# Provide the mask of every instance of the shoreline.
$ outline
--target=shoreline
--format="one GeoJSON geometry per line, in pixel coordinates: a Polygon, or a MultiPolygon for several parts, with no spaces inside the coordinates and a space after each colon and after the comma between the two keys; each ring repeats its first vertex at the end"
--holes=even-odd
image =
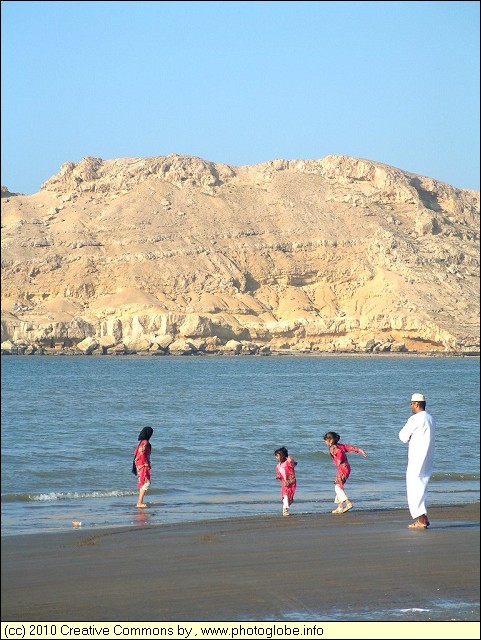
{"type": "Polygon", "coordinates": [[[212,358],[219,357],[233,358],[238,357],[283,357],[287,356],[300,357],[370,357],[393,358],[425,357],[442,358],[480,358],[481,352],[475,352],[413,351],[395,352],[387,351],[383,352],[343,351],[338,352],[324,351],[271,350],[263,353],[253,353],[211,352],[199,351],[191,353],[171,353],[155,351],[140,351],[133,353],[86,353],[81,351],[49,349],[41,352],[31,352],[27,353],[2,351],[1,357],[76,357],[111,358],[165,357],[169,358],[204,357],[212,358]]]}
{"type": "Polygon", "coordinates": [[[372,621],[479,621],[479,502],[429,508],[431,527],[427,530],[408,530],[411,520],[407,510],[351,511],[340,516],[329,514],[300,514],[287,517],[258,516],[177,524],[137,526],[2,536],[2,620],[81,621],[283,621],[301,620],[372,621]]]}
{"type": "MultiPolygon", "coordinates": [[[[93,536],[97,533],[103,534],[111,530],[116,531],[120,529],[145,528],[166,528],[203,525],[214,525],[218,523],[240,522],[244,523],[259,520],[277,520],[280,513],[279,509],[268,512],[251,513],[236,515],[218,515],[168,520],[159,511],[159,502],[155,501],[153,492],[147,502],[148,507],[144,510],[136,510],[133,504],[130,505],[130,517],[134,516],[132,522],[114,522],[99,524],[88,522],[87,518],[78,514],[78,510],[74,510],[72,518],[67,518],[68,524],[63,527],[53,527],[41,528],[37,526],[19,531],[12,530],[7,527],[2,527],[0,535],[0,539],[23,536],[58,535],[70,535],[74,529],[93,536]],[[74,521],[80,522],[78,527],[73,526],[74,521]]],[[[356,500],[355,511],[358,515],[362,514],[377,513],[381,518],[385,514],[395,514],[401,517],[407,513],[407,504],[386,507],[374,508],[370,506],[359,506],[356,500]]],[[[458,508],[464,506],[476,509],[481,502],[477,497],[462,503],[453,502],[445,503],[430,503],[429,510],[458,508]]],[[[330,505],[324,510],[292,510],[291,517],[301,518],[330,517],[331,509],[330,505]]],[[[138,492],[133,490],[130,495],[135,499],[138,492]]],[[[297,509],[301,503],[298,499],[296,505],[297,509]]]]}

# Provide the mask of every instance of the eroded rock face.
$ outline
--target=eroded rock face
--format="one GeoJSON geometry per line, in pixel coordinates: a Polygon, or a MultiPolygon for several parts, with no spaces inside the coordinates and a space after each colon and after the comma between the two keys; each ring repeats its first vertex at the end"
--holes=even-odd
{"type": "Polygon", "coordinates": [[[69,350],[80,353],[268,353],[274,350],[341,352],[479,352],[479,192],[463,190],[380,163],[342,156],[329,156],[320,160],[277,160],[254,166],[230,167],[187,156],[105,160],[85,157],[80,163],[68,162],[32,196],[17,195],[2,186],[2,353],[29,353],[69,350]]]}

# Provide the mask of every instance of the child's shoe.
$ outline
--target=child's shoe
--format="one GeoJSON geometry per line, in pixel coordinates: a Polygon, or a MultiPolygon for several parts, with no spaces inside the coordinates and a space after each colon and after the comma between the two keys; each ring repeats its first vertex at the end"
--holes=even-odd
{"type": "Polygon", "coordinates": [[[288,508],[284,508],[283,511],[283,516],[289,516],[289,510],[288,508]]]}
{"type": "Polygon", "coordinates": [[[342,506],[342,504],[339,504],[337,508],[331,511],[333,512],[330,513],[336,514],[340,514],[344,512],[344,510],[342,506]]]}

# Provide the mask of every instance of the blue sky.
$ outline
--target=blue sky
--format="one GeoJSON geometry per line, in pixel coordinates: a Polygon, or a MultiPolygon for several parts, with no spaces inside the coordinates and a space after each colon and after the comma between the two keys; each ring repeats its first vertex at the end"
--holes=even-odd
{"type": "Polygon", "coordinates": [[[1,124],[2,142],[1,183],[13,191],[33,193],[67,161],[79,162],[84,156],[110,158],[163,156],[176,152],[236,166],[255,164],[275,159],[311,159],[337,153],[381,162],[462,188],[479,189],[479,99],[479,2],[436,2],[296,2],[282,1],[174,2],[6,1],[1,3],[1,124]]]}

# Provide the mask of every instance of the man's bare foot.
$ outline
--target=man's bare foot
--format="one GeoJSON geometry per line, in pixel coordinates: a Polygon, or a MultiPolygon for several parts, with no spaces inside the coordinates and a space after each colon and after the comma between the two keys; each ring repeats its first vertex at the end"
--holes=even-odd
{"type": "Polygon", "coordinates": [[[141,508],[146,508],[147,506],[146,504],[142,503],[141,504],[137,504],[136,507],[141,508]]]}

